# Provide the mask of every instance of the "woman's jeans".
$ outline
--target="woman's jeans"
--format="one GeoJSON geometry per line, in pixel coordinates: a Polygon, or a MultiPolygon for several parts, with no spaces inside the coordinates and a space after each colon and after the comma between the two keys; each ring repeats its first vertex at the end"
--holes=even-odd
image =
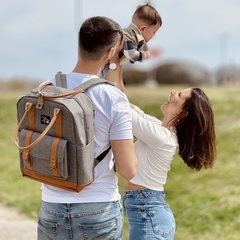
{"type": "Polygon", "coordinates": [[[173,240],[175,231],[175,222],[174,217],[171,210],[165,200],[165,196],[164,192],[151,190],[149,189],[143,189],[145,190],[125,191],[123,200],[124,208],[127,218],[129,222],[129,240],[144,240],[148,239],[169,240],[173,240]]]}
{"type": "Polygon", "coordinates": [[[110,239],[119,240],[122,238],[123,225],[122,218],[122,207],[120,201],[114,202],[90,203],[83,203],[65,204],[42,202],[42,206],[40,211],[38,223],[38,240],[90,240],[95,239],[102,240],[106,240],[110,239]]]}

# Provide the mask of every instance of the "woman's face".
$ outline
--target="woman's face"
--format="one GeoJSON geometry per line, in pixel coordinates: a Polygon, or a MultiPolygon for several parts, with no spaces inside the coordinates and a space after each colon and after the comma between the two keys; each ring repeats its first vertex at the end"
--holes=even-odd
{"type": "Polygon", "coordinates": [[[191,97],[191,89],[189,88],[179,92],[172,90],[168,99],[168,102],[165,102],[162,106],[161,104],[161,109],[165,117],[168,116],[169,118],[173,118],[174,117],[181,112],[183,104],[184,104],[185,100],[191,97]]]}

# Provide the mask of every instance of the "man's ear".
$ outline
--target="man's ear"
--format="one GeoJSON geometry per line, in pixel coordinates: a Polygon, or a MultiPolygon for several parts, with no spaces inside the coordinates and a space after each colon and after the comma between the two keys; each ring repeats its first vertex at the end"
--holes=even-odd
{"type": "Polygon", "coordinates": [[[114,47],[112,47],[108,49],[105,55],[106,57],[106,59],[110,60],[112,57],[114,53],[114,47]]]}

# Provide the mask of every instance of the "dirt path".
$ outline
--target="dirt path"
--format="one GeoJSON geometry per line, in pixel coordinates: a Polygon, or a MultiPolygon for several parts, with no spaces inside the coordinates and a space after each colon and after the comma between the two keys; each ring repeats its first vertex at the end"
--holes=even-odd
{"type": "Polygon", "coordinates": [[[0,204],[0,240],[36,240],[37,238],[37,221],[36,221],[29,219],[23,215],[20,215],[13,209],[8,208],[0,204]]]}

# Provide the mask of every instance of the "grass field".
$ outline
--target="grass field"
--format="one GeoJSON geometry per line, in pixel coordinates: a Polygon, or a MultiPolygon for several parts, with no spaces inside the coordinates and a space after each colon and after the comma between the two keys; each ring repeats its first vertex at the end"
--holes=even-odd
{"type": "MultiPolygon", "coordinates": [[[[209,170],[204,170],[199,172],[189,169],[178,156],[175,157],[165,187],[166,198],[175,216],[177,227],[175,240],[240,240],[240,142],[240,88],[203,87],[211,100],[214,110],[218,153],[217,160],[213,169],[209,170]]],[[[1,155],[0,168],[0,202],[6,205],[14,208],[32,218],[37,219],[37,215],[40,207],[41,199],[40,184],[21,177],[18,159],[18,151],[14,144],[14,133],[16,129],[16,105],[17,99],[23,94],[18,91],[7,92],[0,89],[0,121],[1,125],[0,132],[0,151],[1,155]]],[[[148,113],[160,118],[162,117],[159,107],[162,103],[166,101],[171,89],[181,90],[184,86],[161,86],[155,89],[150,89],[142,87],[127,87],[127,93],[129,100],[139,106],[148,113]]],[[[123,191],[125,187],[125,183],[120,177],[120,190],[123,191]]],[[[127,222],[125,218],[125,223],[124,240],[127,239],[127,222]]]]}

